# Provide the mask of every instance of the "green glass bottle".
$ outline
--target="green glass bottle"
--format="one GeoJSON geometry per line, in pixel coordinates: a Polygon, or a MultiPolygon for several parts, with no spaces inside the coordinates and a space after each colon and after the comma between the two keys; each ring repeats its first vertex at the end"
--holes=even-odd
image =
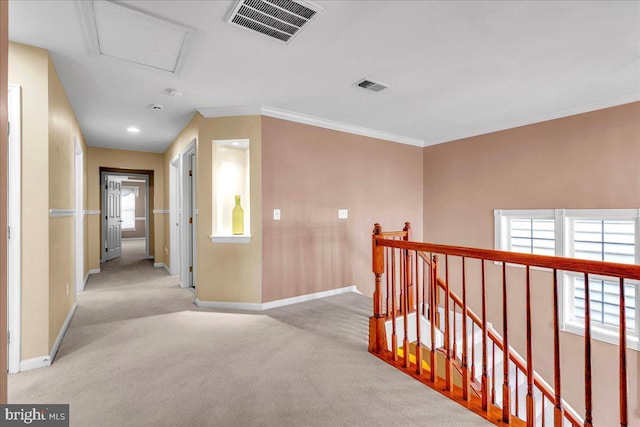
{"type": "Polygon", "coordinates": [[[232,212],[232,235],[240,235],[244,234],[244,212],[241,206],[241,195],[235,195],[235,205],[232,212]]]}

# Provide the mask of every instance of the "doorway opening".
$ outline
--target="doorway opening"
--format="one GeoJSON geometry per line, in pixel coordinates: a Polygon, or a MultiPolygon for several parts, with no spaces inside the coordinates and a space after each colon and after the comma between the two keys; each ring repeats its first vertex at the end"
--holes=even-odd
{"type": "Polygon", "coordinates": [[[101,177],[102,219],[102,263],[115,260],[126,265],[155,257],[151,253],[151,241],[152,219],[150,213],[153,208],[153,171],[144,171],[100,168],[101,177]]]}

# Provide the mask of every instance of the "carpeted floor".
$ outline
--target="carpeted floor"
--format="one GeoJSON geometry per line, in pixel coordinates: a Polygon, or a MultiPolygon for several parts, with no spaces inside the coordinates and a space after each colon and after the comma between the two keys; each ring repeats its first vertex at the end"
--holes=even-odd
{"type": "Polygon", "coordinates": [[[194,305],[192,292],[178,287],[177,278],[167,275],[163,269],[153,268],[151,261],[123,253],[123,258],[103,264],[103,272],[90,278],[87,288],[78,298],[78,308],[53,365],[47,368],[9,375],[9,403],[70,403],[71,426],[386,426],[485,426],[490,424],[371,355],[367,351],[367,320],[371,310],[371,298],[352,293],[256,313],[224,312],[201,309],[194,305]]]}

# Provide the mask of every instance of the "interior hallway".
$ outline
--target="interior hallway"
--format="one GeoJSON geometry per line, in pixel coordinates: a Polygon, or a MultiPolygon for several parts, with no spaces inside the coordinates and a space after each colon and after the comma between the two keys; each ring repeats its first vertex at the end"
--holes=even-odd
{"type": "Polygon", "coordinates": [[[266,311],[260,314],[223,312],[201,309],[194,305],[191,291],[179,288],[176,277],[168,276],[164,269],[154,268],[149,260],[134,260],[127,255],[121,259],[105,264],[101,274],[91,276],[85,292],[78,296],[78,308],[52,366],[9,376],[9,403],[70,403],[71,426],[407,426],[482,426],[491,424],[367,353],[368,317],[371,311],[371,299],[355,293],[346,294],[266,311]]]}

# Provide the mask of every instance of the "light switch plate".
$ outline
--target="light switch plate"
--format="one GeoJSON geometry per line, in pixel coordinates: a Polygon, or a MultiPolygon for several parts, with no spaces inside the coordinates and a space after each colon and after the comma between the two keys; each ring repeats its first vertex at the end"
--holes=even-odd
{"type": "Polygon", "coordinates": [[[348,219],[348,210],[346,209],[339,209],[338,212],[338,219],[348,219]]]}
{"type": "Polygon", "coordinates": [[[276,220],[280,220],[281,218],[281,213],[280,209],[274,209],[273,212],[273,219],[276,220]]]}

